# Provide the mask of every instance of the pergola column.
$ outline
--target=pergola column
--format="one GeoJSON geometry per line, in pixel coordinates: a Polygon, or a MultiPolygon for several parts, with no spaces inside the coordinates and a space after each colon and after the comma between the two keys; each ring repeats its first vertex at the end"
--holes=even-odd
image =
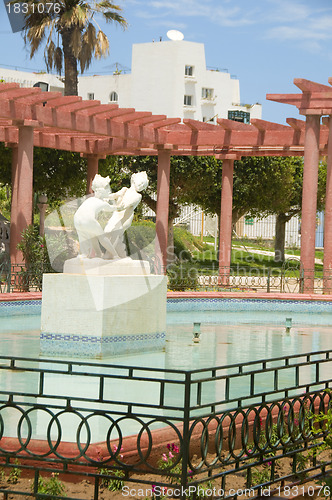
{"type": "Polygon", "coordinates": [[[220,274],[222,284],[227,284],[229,280],[231,260],[232,221],[232,209],[233,187],[233,181],[234,159],[224,159],[222,166],[222,178],[221,203],[219,241],[219,276],[220,274]]]}
{"type": "Polygon", "coordinates": [[[86,193],[87,195],[92,193],[92,182],[96,174],[98,174],[98,170],[99,156],[97,155],[87,155],[87,186],[86,193]]]}
{"type": "Polygon", "coordinates": [[[314,293],[315,246],[316,219],[317,203],[318,169],[319,161],[319,148],[320,126],[320,115],[306,115],[306,124],[304,146],[304,161],[303,180],[302,203],[301,238],[301,269],[303,280],[303,293],[314,293]]]}
{"type": "Polygon", "coordinates": [[[18,146],[13,148],[12,163],[12,201],[11,214],[10,237],[10,254],[11,264],[22,263],[23,259],[22,253],[17,249],[17,245],[21,240],[21,233],[26,227],[32,223],[33,177],[33,126],[18,126],[18,146]]]}
{"type": "Polygon", "coordinates": [[[158,149],[158,162],[157,185],[157,195],[156,218],[156,256],[160,263],[160,268],[159,272],[162,274],[166,273],[167,259],[168,222],[169,206],[169,193],[170,171],[170,166],[171,150],[165,149],[158,149]]]}
{"type": "Polygon", "coordinates": [[[329,294],[332,292],[332,115],[329,115],[329,125],[328,150],[327,163],[326,196],[324,223],[324,260],[323,275],[324,279],[323,288],[324,293],[329,294]]]}

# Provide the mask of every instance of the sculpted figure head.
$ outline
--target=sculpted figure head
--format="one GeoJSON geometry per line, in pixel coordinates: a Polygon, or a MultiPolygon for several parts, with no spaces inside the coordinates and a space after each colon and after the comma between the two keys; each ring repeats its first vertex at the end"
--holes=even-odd
{"type": "Polygon", "coordinates": [[[96,174],[92,182],[91,187],[95,194],[95,196],[101,198],[106,197],[110,194],[111,190],[109,184],[110,180],[109,176],[105,177],[100,176],[102,175],[96,174]]]}
{"type": "Polygon", "coordinates": [[[147,188],[149,182],[148,180],[147,173],[144,171],[136,173],[134,173],[131,177],[131,185],[135,187],[136,191],[140,192],[147,188]]]}

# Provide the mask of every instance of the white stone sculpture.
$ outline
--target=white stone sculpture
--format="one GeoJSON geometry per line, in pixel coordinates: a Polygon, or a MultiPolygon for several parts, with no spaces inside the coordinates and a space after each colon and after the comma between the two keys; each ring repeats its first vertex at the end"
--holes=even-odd
{"type": "Polygon", "coordinates": [[[131,225],[134,215],[134,210],[140,202],[142,198],[140,192],[148,186],[148,180],[146,172],[139,172],[131,175],[131,185],[129,189],[125,187],[115,193],[112,193],[109,185],[110,177],[103,177],[98,174],[94,177],[92,184],[92,189],[95,193],[94,196],[88,197],[77,210],[74,216],[74,225],[77,231],[80,245],[80,257],[84,259],[102,257],[107,260],[116,259],[124,259],[127,255],[125,245],[123,239],[124,233],[131,225]],[[104,231],[97,219],[98,214],[103,210],[113,214],[106,225],[104,231]],[[101,249],[105,249],[105,254],[101,249]]]}
{"type": "Polygon", "coordinates": [[[106,225],[104,230],[110,241],[116,253],[114,254],[107,248],[104,258],[114,258],[118,257],[123,258],[127,256],[125,244],[123,240],[124,232],[130,227],[133,220],[135,209],[141,201],[142,197],[140,192],[147,188],[149,180],[145,171],[136,173],[131,176],[131,185],[129,189],[125,187],[110,196],[116,202],[116,209],[106,225]]]}
{"type": "Polygon", "coordinates": [[[115,250],[110,241],[105,234],[103,229],[97,219],[97,215],[103,210],[111,213],[116,209],[115,205],[111,205],[107,200],[110,200],[111,191],[109,183],[109,177],[104,178],[97,173],[92,182],[92,189],[95,194],[85,200],[77,210],[74,216],[74,225],[78,235],[80,247],[80,256],[84,258],[101,257],[102,255],[100,244],[111,253],[116,254],[115,250]]]}

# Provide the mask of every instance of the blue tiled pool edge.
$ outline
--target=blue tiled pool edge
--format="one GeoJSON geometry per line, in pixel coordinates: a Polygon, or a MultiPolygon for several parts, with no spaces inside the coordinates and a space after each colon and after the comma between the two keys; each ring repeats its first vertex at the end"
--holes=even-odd
{"type": "Polygon", "coordinates": [[[215,310],[228,312],[253,311],[284,311],[308,313],[312,312],[315,313],[323,312],[332,313],[332,301],[291,300],[287,300],[252,298],[248,299],[234,298],[205,298],[167,298],[167,312],[195,311],[204,311],[215,310]]]}
{"type": "MultiPolygon", "coordinates": [[[[207,297],[201,298],[167,298],[167,313],[171,314],[184,312],[188,313],[192,312],[240,313],[252,312],[276,313],[280,312],[285,313],[293,313],[298,315],[305,314],[327,314],[331,316],[332,321],[332,301],[324,300],[293,300],[262,298],[226,298],[228,297],[212,298],[207,297]]],[[[41,314],[41,300],[30,300],[2,301],[0,296],[0,317],[18,315],[37,315],[41,314]]]]}
{"type": "Polygon", "coordinates": [[[332,301],[322,300],[296,300],[252,298],[211,298],[205,297],[203,298],[168,298],[167,303],[167,322],[170,324],[175,323],[191,323],[197,321],[208,323],[239,324],[251,323],[252,324],[283,324],[287,316],[292,318],[293,324],[303,325],[307,324],[314,325],[332,325],[332,301]]]}
{"type": "Polygon", "coordinates": [[[0,317],[8,316],[8,315],[12,316],[33,315],[41,315],[41,307],[42,301],[37,299],[35,300],[22,300],[2,301],[0,296],[0,317]]]}

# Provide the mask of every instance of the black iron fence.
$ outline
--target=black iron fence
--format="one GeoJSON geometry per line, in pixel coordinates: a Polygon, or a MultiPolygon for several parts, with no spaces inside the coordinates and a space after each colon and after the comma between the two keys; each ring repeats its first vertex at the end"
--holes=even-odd
{"type": "Polygon", "coordinates": [[[332,293],[332,273],[324,273],[323,270],[303,270],[298,267],[285,266],[281,268],[268,267],[260,268],[242,268],[242,267],[206,269],[202,268],[198,269],[193,266],[175,266],[170,272],[170,278],[169,289],[177,291],[193,290],[210,291],[258,291],[286,293],[304,293],[308,291],[320,294],[324,293],[327,294],[332,293]]]}
{"type": "Polygon", "coordinates": [[[15,264],[11,265],[6,262],[0,263],[0,293],[21,292],[38,291],[42,291],[42,277],[44,273],[54,272],[50,265],[46,263],[30,264],[28,266],[23,263],[21,264],[15,264]]]}
{"type": "MultiPolygon", "coordinates": [[[[263,488],[270,488],[270,493],[311,477],[319,477],[331,470],[331,456],[322,458],[314,452],[331,436],[332,430],[322,422],[314,426],[314,415],[331,412],[332,349],[284,357],[190,371],[109,364],[6,357],[0,357],[0,458],[7,475],[20,468],[24,472],[34,474],[34,481],[28,495],[36,498],[47,498],[46,493],[38,493],[40,478],[47,472],[60,473],[65,480],[88,479],[92,488],[85,498],[101,499],[100,488],[123,489],[124,494],[143,488],[147,496],[201,498],[211,490],[215,498],[240,497],[239,490],[256,493],[263,488]]],[[[20,483],[3,485],[0,480],[0,490],[7,499],[13,494],[20,496],[28,494],[20,488],[20,483]]],[[[60,493],[51,498],[65,498],[60,493]]],[[[67,494],[67,499],[79,497],[67,494]]]]}
{"type": "MultiPolygon", "coordinates": [[[[327,294],[332,293],[332,273],[324,273],[322,269],[304,270],[299,268],[299,262],[297,265],[288,262],[281,268],[269,267],[257,268],[253,267],[249,268],[235,267],[229,268],[200,268],[189,264],[173,266],[168,271],[169,282],[168,289],[178,291],[192,290],[207,291],[255,291],[260,290],[268,292],[293,293],[304,293],[308,290],[320,294],[327,294]]],[[[10,265],[3,262],[0,266],[0,293],[7,293],[17,291],[42,291],[42,274],[54,271],[49,264],[35,264],[27,266],[20,264],[10,265]]],[[[150,265],[160,271],[155,261],[150,265]]]]}

